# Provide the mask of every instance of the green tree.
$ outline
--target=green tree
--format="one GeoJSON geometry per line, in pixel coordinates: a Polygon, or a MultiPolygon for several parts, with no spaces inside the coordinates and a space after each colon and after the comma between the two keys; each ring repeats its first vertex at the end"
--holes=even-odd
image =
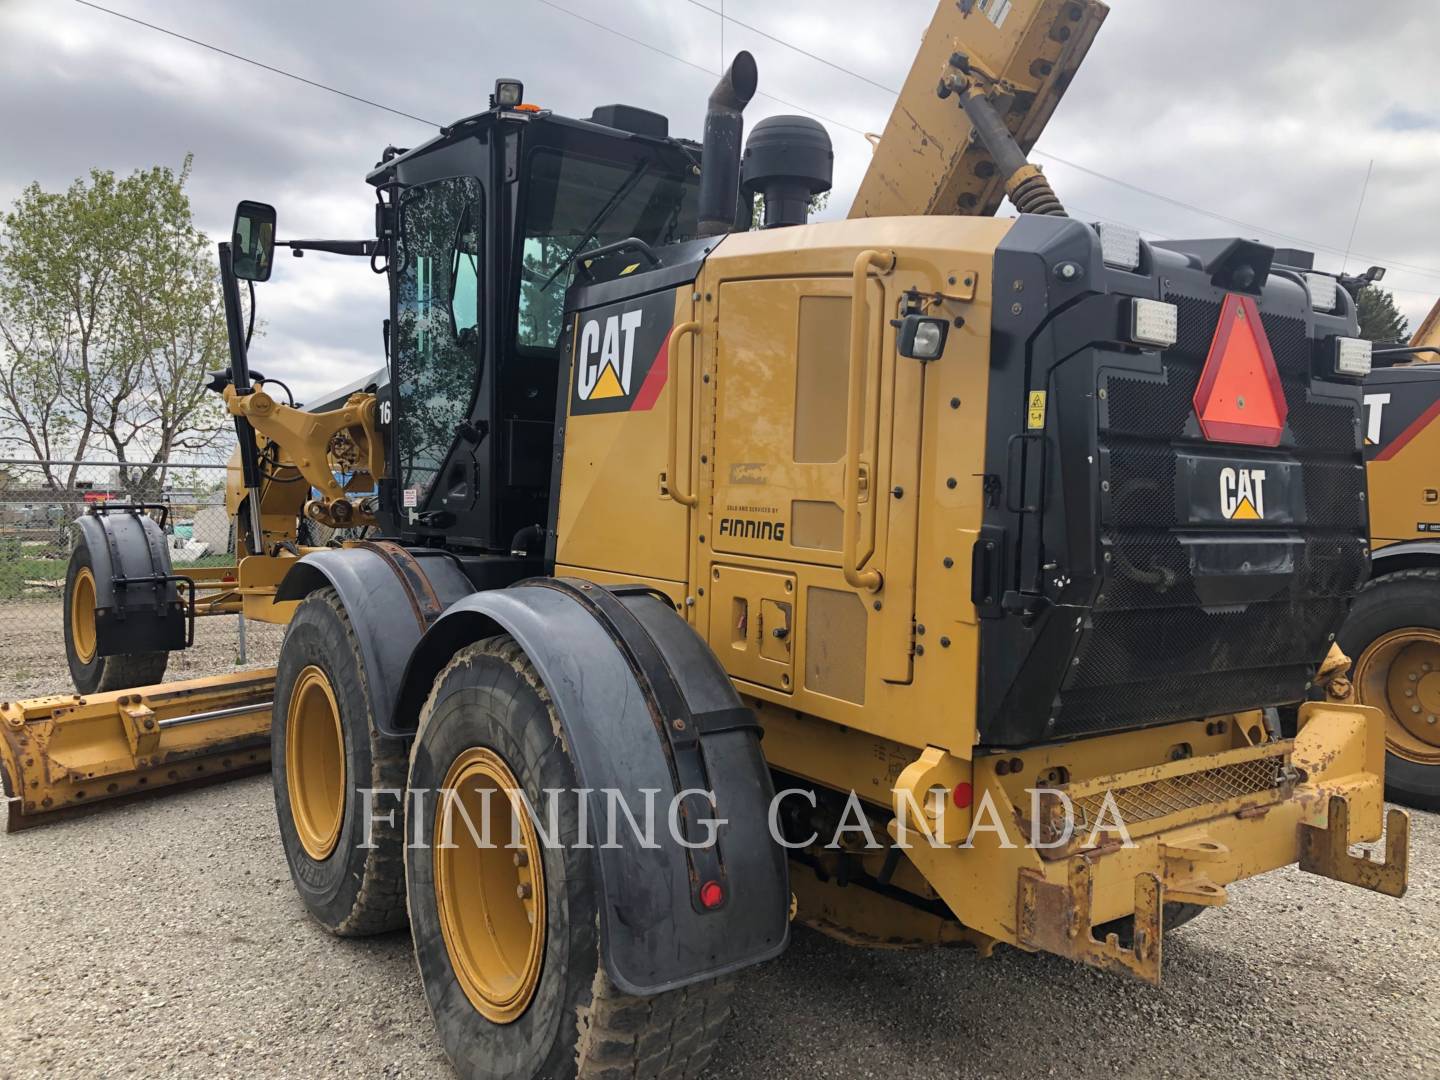
{"type": "Polygon", "coordinates": [[[1360,289],[1357,296],[1357,312],[1361,336],[1373,342],[1388,343],[1408,341],[1409,330],[1408,321],[1397,308],[1390,292],[1370,283],[1360,289]]]}
{"type": "MultiPolygon", "coordinates": [[[[202,389],[206,371],[224,366],[226,339],[217,273],[207,237],[195,226],[185,186],[192,162],[188,156],[179,172],[159,166],[118,179],[112,171],[95,169],[62,192],[48,192],[32,182],[0,223],[0,445],[45,459],[112,456],[121,462],[120,485],[133,495],[150,495],[163,488],[168,461],[174,455],[208,448],[221,440],[225,431],[219,399],[202,389]]],[[[45,480],[51,487],[72,486],[78,467],[45,469],[45,480]]]]}
{"type": "MultiPolygon", "coordinates": [[[[755,192],[752,197],[752,218],[750,227],[751,231],[763,229],[764,225],[765,202],[763,194],[759,192],[755,192]]],[[[825,209],[828,205],[831,193],[827,191],[810,196],[808,208],[809,213],[812,217],[817,213],[825,209]]]]}

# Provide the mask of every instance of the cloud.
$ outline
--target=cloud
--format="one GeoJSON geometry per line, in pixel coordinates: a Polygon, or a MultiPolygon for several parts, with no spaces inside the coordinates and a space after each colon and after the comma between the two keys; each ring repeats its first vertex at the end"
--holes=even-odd
{"type": "MultiPolygon", "coordinates": [[[[1064,202],[1092,216],[1131,222],[1158,236],[1249,235],[1292,246],[1277,231],[1315,245],[1321,266],[1386,264],[1401,309],[1417,322],[1440,290],[1440,216],[1434,212],[1434,177],[1440,169],[1440,137],[1431,103],[1440,100],[1440,68],[1396,61],[1396,43],[1433,40],[1433,5],[1422,0],[1358,6],[1350,0],[1309,0],[1305,5],[1158,3],[1153,0],[1114,0],[1112,13],[1037,149],[1064,202]],[[1062,165],[1045,152],[1184,203],[1262,227],[1245,229],[1062,165]],[[1378,88],[1346,73],[1385,71],[1378,88]]],[[[364,237],[371,229],[374,196],[363,177],[387,143],[411,146],[434,133],[427,125],[302,84],[72,2],[12,0],[0,4],[0,94],[6,102],[6,153],[0,161],[0,199],[8,203],[32,178],[57,189],[96,165],[121,172],[196,155],[191,191],[199,223],[215,236],[225,233],[237,198],[260,198],[279,207],[282,235],[364,237]]],[[[599,6],[580,0],[517,0],[504,6],[420,0],[401,6],[351,0],[253,0],[243,5],[188,5],[169,0],[106,0],[124,12],[431,121],[447,122],[483,108],[495,76],[522,77],[529,98],[566,115],[587,116],[596,105],[619,101],[666,113],[673,133],[699,137],[706,97],[723,58],[715,0],[626,0],[599,6]],[[655,48],[607,32],[557,8],[565,8],[655,48]]],[[[751,120],[801,107],[826,117],[836,149],[836,189],[827,216],[843,215],[870,157],[862,132],[882,130],[893,100],[882,87],[900,87],[934,6],[926,0],[881,5],[869,0],[821,0],[780,6],[765,0],[726,0],[726,13],[865,77],[856,78],[733,24],[724,29],[724,54],[748,47],[759,60],[762,93],[747,115],[751,120]]],[[[308,395],[368,372],[382,361],[379,324],[387,312],[383,285],[360,260],[310,255],[298,263],[285,258],[259,300],[266,331],[255,361],[308,395]]]]}

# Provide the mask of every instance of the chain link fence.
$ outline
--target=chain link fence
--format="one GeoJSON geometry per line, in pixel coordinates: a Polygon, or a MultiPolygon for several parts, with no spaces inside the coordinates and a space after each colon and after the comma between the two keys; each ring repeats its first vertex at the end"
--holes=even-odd
{"type": "MultiPolygon", "coordinates": [[[[70,691],[64,648],[62,612],[66,571],[76,538],[73,522],[91,506],[113,503],[159,503],[168,507],[165,530],[175,568],[233,564],[235,550],[232,521],[225,507],[226,465],[212,462],[169,462],[156,466],[104,461],[49,461],[0,458],[0,699],[70,691]]],[[[282,628],[243,622],[239,616],[212,616],[197,620],[195,647],[171,656],[167,680],[274,662],[282,628]]]]}

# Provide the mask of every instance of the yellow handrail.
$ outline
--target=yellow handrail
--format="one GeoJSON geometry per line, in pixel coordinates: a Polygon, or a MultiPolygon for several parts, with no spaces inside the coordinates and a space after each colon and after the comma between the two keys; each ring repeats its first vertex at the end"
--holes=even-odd
{"type": "Polygon", "coordinates": [[[877,569],[860,567],[874,552],[874,534],[878,505],[873,509],[868,550],[858,551],[859,540],[860,486],[862,468],[873,468],[878,449],[878,423],[873,425],[863,455],[861,445],[865,408],[861,393],[868,385],[878,420],[880,359],[879,351],[868,348],[870,319],[867,295],[870,268],[874,267],[885,273],[894,268],[895,254],[868,249],[859,253],[853,267],[847,419],[842,567],[846,581],[852,586],[874,592],[881,588],[884,579],[877,569]]]}
{"type": "MultiPolygon", "coordinates": [[[[698,497],[694,492],[682,491],[679,484],[678,467],[678,419],[681,391],[679,376],[680,368],[677,357],[677,346],[681,339],[689,335],[698,335],[701,327],[699,322],[689,321],[678,325],[672,331],[667,348],[668,373],[670,385],[670,404],[668,422],[668,465],[666,477],[666,486],[669,496],[681,505],[692,508],[697,505],[698,497]]],[[[690,384],[693,390],[693,377],[690,384]]]]}

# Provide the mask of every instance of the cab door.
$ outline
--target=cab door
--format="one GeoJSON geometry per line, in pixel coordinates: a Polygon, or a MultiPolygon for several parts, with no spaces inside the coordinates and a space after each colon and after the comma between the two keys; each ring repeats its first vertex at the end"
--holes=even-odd
{"type": "Polygon", "coordinates": [[[396,512],[405,530],[429,526],[464,536],[485,537],[489,532],[489,503],[484,490],[490,450],[488,439],[467,436],[465,422],[472,420],[486,365],[487,346],[486,309],[485,201],[482,183],[473,176],[456,176],[404,189],[399,200],[399,237],[393,273],[392,360],[393,365],[391,467],[396,512]]]}

